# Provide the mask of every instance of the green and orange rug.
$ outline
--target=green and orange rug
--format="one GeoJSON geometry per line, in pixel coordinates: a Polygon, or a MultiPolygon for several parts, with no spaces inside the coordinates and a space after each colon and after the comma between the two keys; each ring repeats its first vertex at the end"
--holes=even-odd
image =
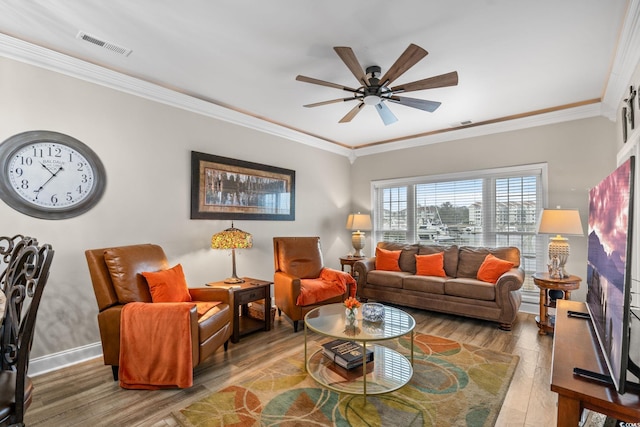
{"type": "MultiPolygon", "coordinates": [[[[434,336],[417,333],[415,337],[414,374],[410,382],[395,392],[381,395],[368,396],[366,401],[360,396],[339,393],[320,386],[304,370],[302,348],[270,366],[258,367],[247,375],[241,383],[224,387],[205,398],[173,414],[179,423],[191,427],[220,426],[457,426],[490,426],[494,425],[519,359],[515,356],[434,336]]],[[[395,343],[396,350],[409,355],[409,339],[402,338],[395,343]]]]}

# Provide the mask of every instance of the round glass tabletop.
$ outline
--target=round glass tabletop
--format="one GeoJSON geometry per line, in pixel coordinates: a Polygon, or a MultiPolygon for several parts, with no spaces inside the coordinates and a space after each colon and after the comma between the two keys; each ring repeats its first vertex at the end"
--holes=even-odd
{"type": "Polygon", "coordinates": [[[305,325],[312,331],[335,338],[358,341],[378,341],[396,338],[407,334],[415,328],[415,320],[407,313],[397,308],[384,306],[384,320],[380,322],[370,322],[362,318],[361,310],[359,310],[354,322],[350,322],[346,319],[345,308],[342,304],[336,303],[318,307],[310,311],[305,317],[305,325]]]}

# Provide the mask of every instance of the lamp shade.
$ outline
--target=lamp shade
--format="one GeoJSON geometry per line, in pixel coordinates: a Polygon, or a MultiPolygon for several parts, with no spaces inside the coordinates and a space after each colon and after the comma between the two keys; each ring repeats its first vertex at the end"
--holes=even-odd
{"type": "Polygon", "coordinates": [[[354,214],[350,214],[348,218],[346,228],[353,231],[368,231],[372,229],[372,224],[370,214],[365,214],[358,213],[354,214]]]}
{"type": "Polygon", "coordinates": [[[538,233],[545,234],[583,235],[583,229],[578,210],[560,209],[543,209],[540,214],[538,220],[538,233]]]}
{"type": "Polygon", "coordinates": [[[232,252],[232,276],[224,280],[225,283],[234,284],[244,283],[244,279],[238,277],[236,273],[236,266],[235,249],[244,249],[252,247],[252,236],[251,234],[234,227],[233,222],[231,227],[213,235],[211,239],[211,249],[230,249],[232,252]]]}
{"type": "Polygon", "coordinates": [[[211,249],[244,249],[252,247],[252,235],[249,233],[233,227],[233,222],[231,228],[226,229],[213,235],[211,239],[211,249]]]}

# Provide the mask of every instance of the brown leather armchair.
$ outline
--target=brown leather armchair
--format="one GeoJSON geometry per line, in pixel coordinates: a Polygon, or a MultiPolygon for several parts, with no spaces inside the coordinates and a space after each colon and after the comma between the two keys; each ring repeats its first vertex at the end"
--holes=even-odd
{"type": "MultiPolygon", "coordinates": [[[[148,285],[141,273],[163,270],[169,268],[166,256],[162,248],[152,243],[119,247],[87,250],[85,253],[99,310],[97,318],[102,341],[104,364],[112,366],[114,380],[118,380],[118,370],[120,351],[120,318],[122,309],[128,302],[153,302],[148,285]]],[[[192,358],[194,367],[203,361],[223,345],[226,351],[232,331],[232,319],[233,295],[231,290],[215,288],[188,288],[193,301],[223,301],[199,317],[194,306],[190,313],[193,349],[192,358]]]]}
{"type": "Polygon", "coordinates": [[[274,237],[274,262],[275,266],[274,281],[274,291],[275,303],[278,309],[278,313],[281,317],[282,311],[293,323],[294,331],[297,332],[299,320],[303,320],[305,315],[311,310],[322,305],[334,303],[341,303],[350,295],[350,286],[346,286],[346,291],[342,294],[307,305],[297,305],[298,298],[301,292],[301,279],[317,279],[324,267],[320,241],[320,237],[274,237]]]}

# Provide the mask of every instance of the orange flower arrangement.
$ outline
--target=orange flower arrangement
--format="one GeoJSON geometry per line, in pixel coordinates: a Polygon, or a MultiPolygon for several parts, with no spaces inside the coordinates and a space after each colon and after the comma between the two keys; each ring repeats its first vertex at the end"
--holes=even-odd
{"type": "Polygon", "coordinates": [[[360,302],[357,299],[353,297],[349,297],[344,301],[344,305],[347,309],[352,310],[361,306],[360,302]]]}

